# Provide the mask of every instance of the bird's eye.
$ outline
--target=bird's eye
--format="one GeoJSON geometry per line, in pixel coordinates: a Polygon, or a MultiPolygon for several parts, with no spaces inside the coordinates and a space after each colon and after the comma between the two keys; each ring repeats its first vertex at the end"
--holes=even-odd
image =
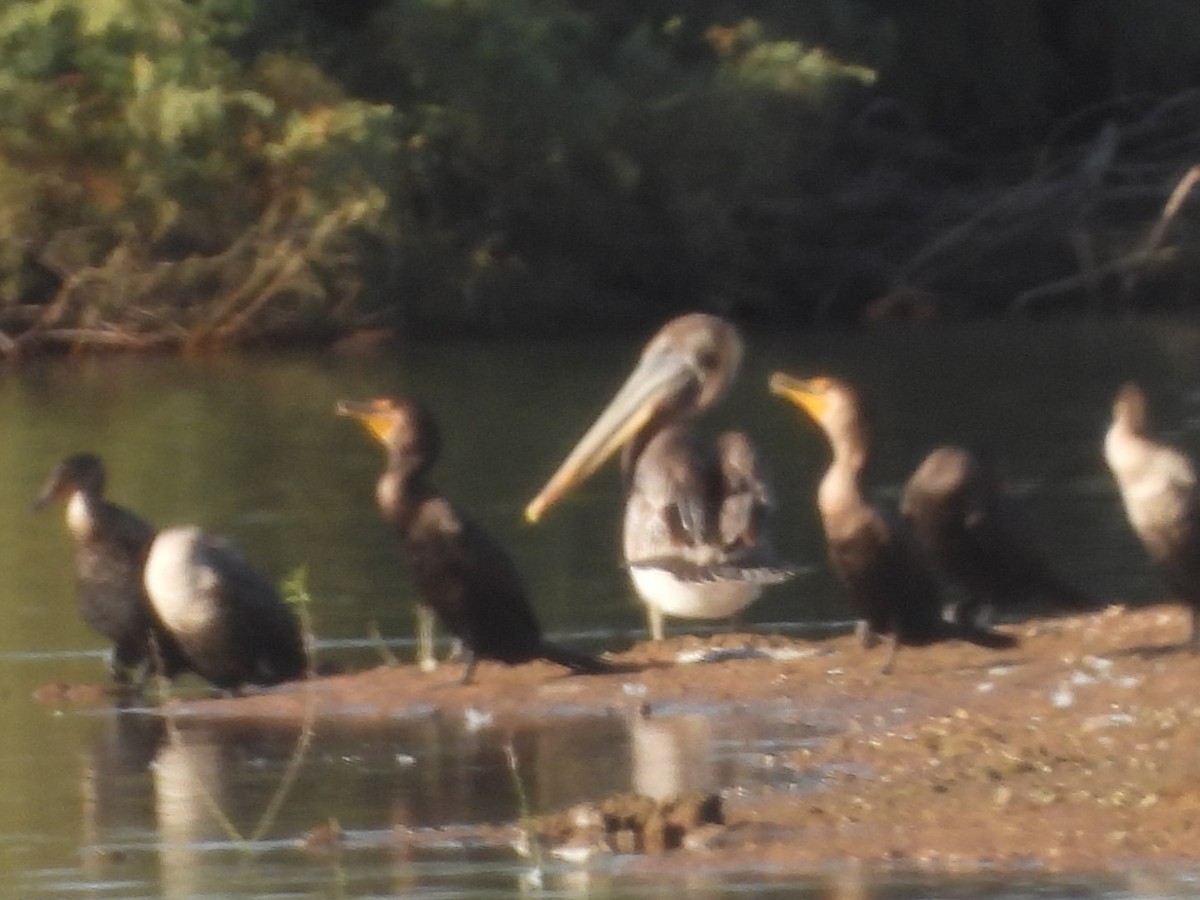
{"type": "Polygon", "coordinates": [[[704,371],[711,371],[719,366],[720,359],[718,354],[714,348],[705,348],[700,351],[697,356],[697,364],[700,369],[704,371]]]}

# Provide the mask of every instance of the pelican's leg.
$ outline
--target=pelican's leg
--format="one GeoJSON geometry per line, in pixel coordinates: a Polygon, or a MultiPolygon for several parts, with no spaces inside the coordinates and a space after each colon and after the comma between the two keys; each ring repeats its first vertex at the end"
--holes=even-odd
{"type": "Polygon", "coordinates": [[[422,604],[417,604],[415,608],[416,624],[416,652],[417,664],[421,671],[430,672],[436,670],[438,665],[434,649],[436,619],[434,613],[422,604]]]}
{"type": "Polygon", "coordinates": [[[665,635],[664,615],[658,608],[650,604],[646,604],[648,629],[652,641],[659,642],[663,640],[665,635]]]}

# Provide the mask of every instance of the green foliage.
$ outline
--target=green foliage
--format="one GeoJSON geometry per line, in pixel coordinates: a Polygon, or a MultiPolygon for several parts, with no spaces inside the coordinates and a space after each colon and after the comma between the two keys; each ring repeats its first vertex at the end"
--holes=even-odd
{"type": "Polygon", "coordinates": [[[286,575],[280,583],[280,592],[284,601],[300,614],[307,616],[313,604],[313,600],[308,585],[308,570],[306,565],[299,565],[286,575]]]}
{"type": "Polygon", "coordinates": [[[339,88],[305,60],[276,53],[243,68],[216,41],[245,27],[232,12],[244,5],[227,1],[195,5],[177,0],[30,0],[6,7],[0,18],[0,129],[0,302],[5,329],[110,335],[115,341],[178,335],[220,342],[290,330],[326,320],[341,288],[351,279],[355,233],[378,225],[386,205],[393,135],[390,109],[344,98],[339,88]],[[32,299],[44,304],[35,323],[21,322],[32,299]]]}
{"type": "MultiPolygon", "coordinates": [[[[1148,4],[990,0],[880,4],[872,0],[746,0],[732,17],[724,0],[362,0],[16,0],[0,7],[0,352],[30,342],[199,345],[323,335],[373,323],[457,331],[577,328],[599,321],[658,318],[684,306],[796,318],[855,317],[879,295],[911,297],[928,288],[996,305],[1029,286],[1002,280],[972,257],[949,259],[964,214],[1028,177],[1046,140],[1067,159],[1088,157],[1096,121],[1133,114],[1104,99],[1188,85],[1200,54],[1200,16],[1191,0],[1149,0],[1148,4]]],[[[1013,273],[1053,281],[1080,253],[1060,239],[1055,255],[1013,253],[1013,273]]],[[[1135,131],[1167,126],[1150,114],[1135,131]]]]}
{"type": "Polygon", "coordinates": [[[409,280],[403,315],[425,325],[455,327],[466,321],[489,328],[551,327],[617,315],[658,315],[652,310],[701,303],[770,303],[769,291],[755,281],[757,236],[740,220],[747,210],[795,190],[798,176],[826,150],[825,116],[845,99],[848,88],[871,78],[868,70],[843,66],[827,54],[779,37],[759,21],[730,24],[737,38],[722,45],[717,25],[635,15],[615,40],[602,17],[565,4],[524,0],[418,0],[388,3],[362,36],[357,84],[393,104],[401,118],[400,190],[394,207],[400,220],[400,276],[409,280]]]}

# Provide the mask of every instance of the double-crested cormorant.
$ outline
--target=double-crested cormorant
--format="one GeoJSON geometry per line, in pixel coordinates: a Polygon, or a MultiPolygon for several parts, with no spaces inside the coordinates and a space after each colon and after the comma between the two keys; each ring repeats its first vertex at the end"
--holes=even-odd
{"type": "Polygon", "coordinates": [[[436,614],[443,626],[462,641],[466,662],[462,683],[471,682],[479,659],[487,658],[513,665],[541,658],[586,674],[607,671],[609,666],[585,654],[573,652],[545,641],[515,565],[504,549],[487,531],[466,517],[430,483],[429,474],[440,453],[440,435],[432,415],[423,405],[403,398],[381,398],[364,402],[340,401],[336,412],[359,419],[387,453],[386,469],[376,484],[376,501],[382,515],[397,530],[422,602],[436,614]]]}
{"type": "Polygon", "coordinates": [[[1146,396],[1136,384],[1128,383],[1119,390],[1114,401],[1111,424],[1107,432],[1104,445],[1105,459],[1117,482],[1128,519],[1153,561],[1162,571],[1171,587],[1191,609],[1190,649],[1200,653],[1200,492],[1194,467],[1188,457],[1174,448],[1153,439],[1148,430],[1146,396]]]}
{"type": "Polygon", "coordinates": [[[193,670],[219,688],[234,691],[247,684],[266,686],[304,677],[308,664],[300,622],[280,597],[273,583],[250,565],[231,542],[191,525],[163,529],[152,543],[145,565],[144,580],[150,603],[161,622],[172,633],[192,664],[193,670]]]}
{"type": "Polygon", "coordinates": [[[890,671],[898,644],[920,645],[948,639],[961,639],[992,648],[1009,648],[1017,643],[1011,636],[992,632],[965,622],[949,622],[942,617],[942,603],[937,585],[901,532],[891,526],[881,513],[862,496],[860,477],[868,456],[869,432],[854,389],[840,380],[824,377],[802,380],[777,372],[770,379],[770,391],[800,407],[823,429],[833,451],[832,462],[819,484],[817,499],[832,567],[847,590],[862,617],[861,636],[868,647],[878,635],[890,636],[890,649],[882,671],[890,671]]]}
{"type": "Polygon", "coordinates": [[[109,663],[114,680],[121,685],[129,682],[131,673],[143,674],[144,667],[153,668],[170,678],[191,668],[177,644],[153,614],[143,586],[142,570],[155,530],[138,516],[104,498],[105,470],[99,457],[85,452],[66,458],[53,470],[33,508],[41,509],[57,499],[66,499],[66,522],[75,546],[74,560],[78,606],[85,621],[113,642],[109,663]]]}
{"type": "Polygon", "coordinates": [[[739,432],[726,433],[714,447],[695,438],[688,422],[723,398],[739,367],[744,347],[735,327],[720,318],[704,314],[689,314],[670,321],[647,345],[634,371],[525,512],[533,523],[570,488],[597,470],[619,447],[627,493],[623,539],[624,560],[638,593],[646,605],[652,639],[663,638],[663,616],[696,619],[732,618],[760,595],[763,586],[793,577],[797,570],[772,560],[764,526],[771,499],[750,441],[739,432]]]}
{"type": "Polygon", "coordinates": [[[963,589],[967,597],[955,607],[955,620],[975,623],[981,610],[1007,609],[1036,600],[1061,608],[1093,608],[1096,602],[1055,573],[1028,537],[1008,515],[1003,503],[999,476],[988,459],[958,446],[941,446],[930,452],[906,483],[901,503],[901,514],[932,564],[963,589]]]}

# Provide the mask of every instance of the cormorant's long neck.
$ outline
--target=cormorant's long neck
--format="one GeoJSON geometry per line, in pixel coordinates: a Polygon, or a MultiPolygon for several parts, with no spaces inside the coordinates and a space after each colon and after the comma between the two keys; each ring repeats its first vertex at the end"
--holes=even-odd
{"type": "Polygon", "coordinates": [[[66,521],[70,532],[75,539],[82,541],[86,541],[92,538],[98,517],[97,512],[103,501],[102,496],[96,491],[83,488],[78,488],[70,494],[66,506],[66,521]]]}
{"type": "Polygon", "coordinates": [[[832,429],[827,432],[833,453],[833,458],[820,484],[818,491],[818,504],[822,512],[831,512],[855,505],[861,505],[863,501],[860,482],[862,472],[867,460],[868,453],[865,429],[856,421],[840,429],[832,429]]]}
{"type": "Polygon", "coordinates": [[[376,487],[376,500],[382,514],[390,522],[403,534],[407,534],[414,518],[422,503],[436,492],[428,481],[428,466],[423,459],[400,452],[389,450],[387,466],[376,487]]]}
{"type": "Polygon", "coordinates": [[[1144,434],[1123,417],[1118,417],[1112,423],[1105,437],[1105,454],[1107,463],[1118,475],[1118,481],[1137,477],[1150,460],[1151,454],[1151,443],[1144,434]]]}

